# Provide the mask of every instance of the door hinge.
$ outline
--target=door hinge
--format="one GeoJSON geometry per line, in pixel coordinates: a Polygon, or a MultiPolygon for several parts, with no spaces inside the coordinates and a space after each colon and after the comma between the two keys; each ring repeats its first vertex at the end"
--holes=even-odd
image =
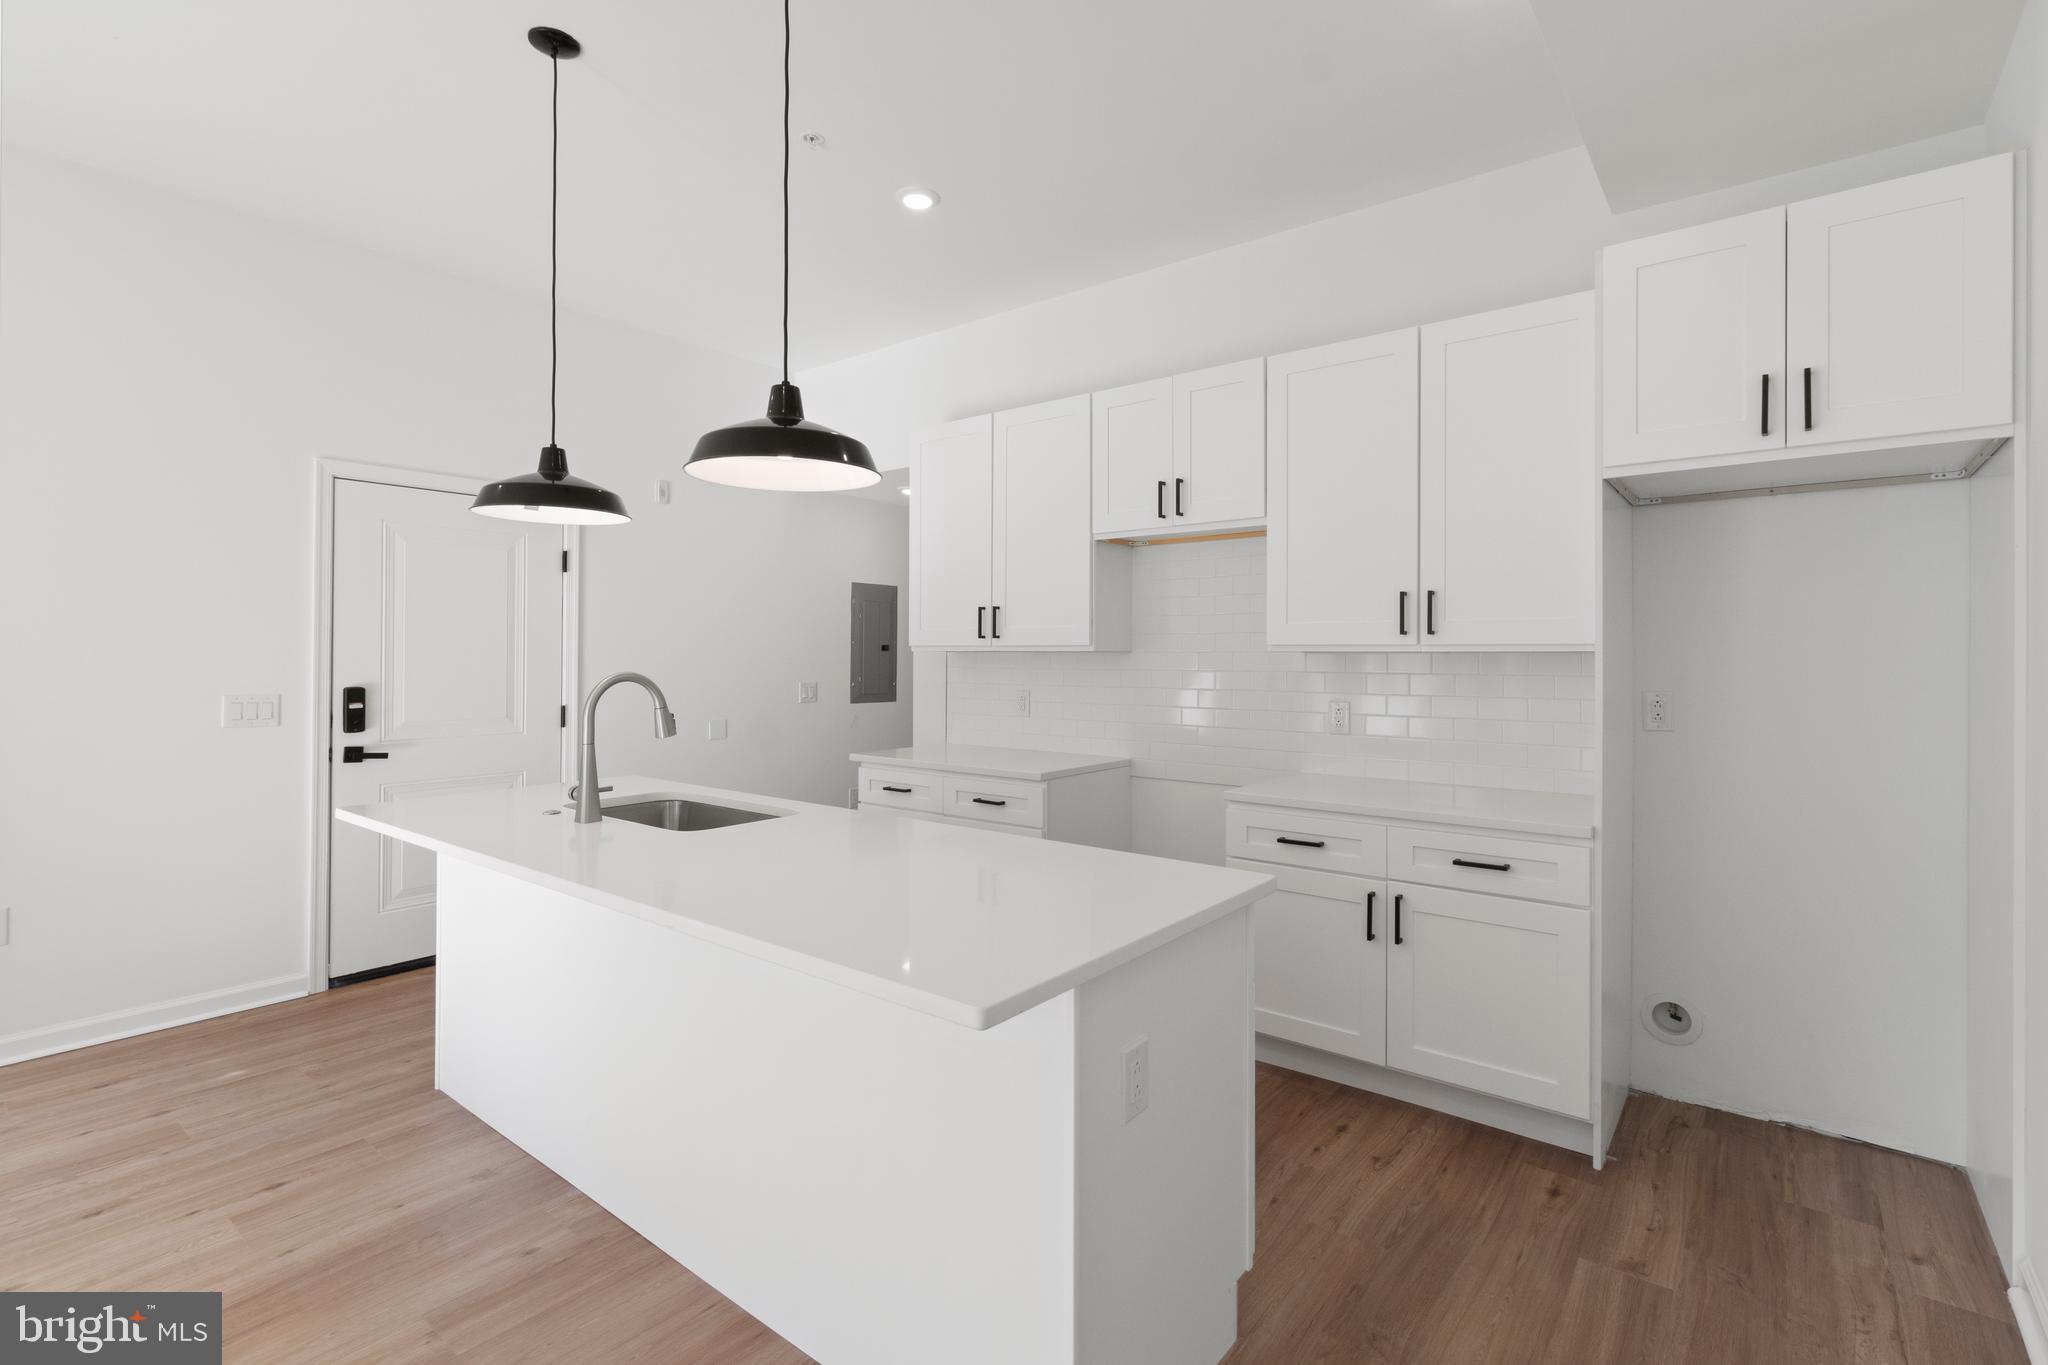
{"type": "Polygon", "coordinates": [[[567,713],[566,702],[560,706],[559,713],[559,724],[561,728],[566,728],[567,720],[567,713]]]}
{"type": "Polygon", "coordinates": [[[569,560],[570,552],[565,548],[561,553],[561,569],[563,573],[569,572],[569,560]]]}

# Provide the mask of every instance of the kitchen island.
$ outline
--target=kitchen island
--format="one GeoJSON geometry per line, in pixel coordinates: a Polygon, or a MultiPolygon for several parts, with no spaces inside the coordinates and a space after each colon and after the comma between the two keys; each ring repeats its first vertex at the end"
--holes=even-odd
{"type": "Polygon", "coordinates": [[[1273,883],[1260,874],[626,777],[604,802],[613,811],[671,798],[739,812],[745,823],[669,829],[613,818],[579,826],[560,786],[472,792],[345,808],[339,818],[439,854],[436,1085],[806,1353],[826,1363],[1097,1362],[1211,1365],[1236,1338],[1236,1282],[1252,1252],[1252,1054],[1249,908],[1273,883]]]}

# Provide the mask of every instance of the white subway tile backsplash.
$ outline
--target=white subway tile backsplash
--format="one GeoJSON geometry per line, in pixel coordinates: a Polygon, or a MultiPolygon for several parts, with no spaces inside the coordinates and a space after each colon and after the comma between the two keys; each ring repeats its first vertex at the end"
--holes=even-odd
{"type": "Polygon", "coordinates": [[[947,715],[949,742],[1127,754],[1137,777],[1243,785],[1291,770],[1453,785],[1591,794],[1597,769],[1592,656],[1586,653],[1344,653],[1265,649],[1265,546],[1259,539],[1147,547],[1134,558],[1133,649],[1123,654],[955,653],[948,662],[947,715]],[[1327,734],[1328,703],[1337,698],[1351,703],[1351,734],[1327,734]],[[1032,689],[1032,715],[1015,715],[1015,692],[1032,689]]]}

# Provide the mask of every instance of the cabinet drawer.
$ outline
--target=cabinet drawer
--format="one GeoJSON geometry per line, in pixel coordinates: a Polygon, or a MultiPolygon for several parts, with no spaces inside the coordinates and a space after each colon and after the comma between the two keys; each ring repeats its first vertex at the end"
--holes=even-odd
{"type": "Polygon", "coordinates": [[[1381,877],[1386,872],[1386,826],[1338,815],[1292,811],[1287,809],[1233,804],[1226,808],[1226,856],[1359,876],[1381,877]]]}
{"type": "Polygon", "coordinates": [[[1480,832],[1429,831],[1396,826],[1387,829],[1387,874],[1390,879],[1579,906],[1589,904],[1590,854],[1588,847],[1518,840],[1480,832]]]}
{"type": "Polygon", "coordinates": [[[948,817],[1034,829],[1044,829],[1045,785],[986,778],[947,775],[944,779],[942,810],[948,817]]]}
{"type": "Polygon", "coordinates": [[[864,765],[859,768],[858,786],[858,804],[937,813],[941,810],[941,777],[934,773],[888,769],[864,765]]]}

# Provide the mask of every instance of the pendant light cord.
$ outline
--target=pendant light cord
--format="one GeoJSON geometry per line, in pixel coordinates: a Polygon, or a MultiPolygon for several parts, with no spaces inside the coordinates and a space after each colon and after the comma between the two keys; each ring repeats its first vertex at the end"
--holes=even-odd
{"type": "Polygon", "coordinates": [[[550,256],[550,389],[549,393],[550,421],[549,446],[557,445],[556,428],[558,352],[557,315],[559,164],[559,53],[551,53],[552,90],[551,95],[550,256]]]}
{"type": "Polygon", "coordinates": [[[786,387],[790,380],[789,351],[790,233],[791,94],[791,41],[790,0],[784,0],[785,50],[784,54],[783,169],[783,270],[782,357],[783,382],[786,387]]]}

